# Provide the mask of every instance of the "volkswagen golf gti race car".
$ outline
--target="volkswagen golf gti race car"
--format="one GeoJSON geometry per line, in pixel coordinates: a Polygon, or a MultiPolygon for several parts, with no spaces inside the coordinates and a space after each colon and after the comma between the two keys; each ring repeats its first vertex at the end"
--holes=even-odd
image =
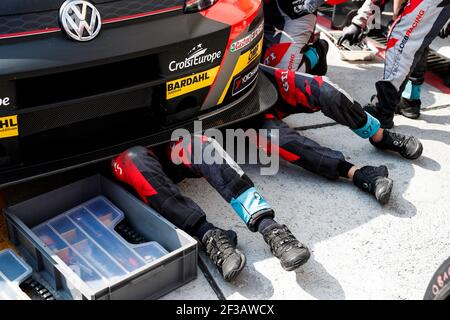
{"type": "Polygon", "coordinates": [[[108,158],[133,145],[157,145],[170,140],[171,132],[176,128],[185,128],[192,131],[194,120],[203,120],[203,129],[224,126],[250,117],[269,109],[276,101],[276,90],[258,69],[263,40],[263,16],[261,0],[37,0],[0,0],[0,187],[108,158]]]}

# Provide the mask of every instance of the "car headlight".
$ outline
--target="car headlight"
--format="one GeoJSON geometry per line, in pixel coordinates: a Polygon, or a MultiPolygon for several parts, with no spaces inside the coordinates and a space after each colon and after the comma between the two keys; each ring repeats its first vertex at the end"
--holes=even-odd
{"type": "Polygon", "coordinates": [[[219,0],[187,0],[185,1],[184,12],[187,13],[191,13],[200,11],[210,7],[215,4],[219,0]]]}

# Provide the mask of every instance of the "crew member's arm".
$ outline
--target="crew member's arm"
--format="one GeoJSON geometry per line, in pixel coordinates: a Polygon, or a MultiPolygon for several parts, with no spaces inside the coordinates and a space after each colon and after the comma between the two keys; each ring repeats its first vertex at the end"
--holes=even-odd
{"type": "MultiPolygon", "coordinates": [[[[388,0],[366,0],[362,6],[358,11],[357,15],[353,18],[352,23],[359,27],[363,29],[366,29],[374,18],[377,11],[381,9],[388,0]]],[[[404,0],[395,0],[395,2],[401,2],[404,0]]]]}
{"type": "Polygon", "coordinates": [[[344,29],[343,34],[338,40],[338,44],[342,45],[345,40],[349,41],[350,45],[353,45],[361,42],[364,37],[368,27],[371,23],[375,17],[375,13],[380,10],[384,7],[384,3],[389,0],[366,0],[362,6],[358,11],[357,15],[352,19],[352,24],[344,29]]]}

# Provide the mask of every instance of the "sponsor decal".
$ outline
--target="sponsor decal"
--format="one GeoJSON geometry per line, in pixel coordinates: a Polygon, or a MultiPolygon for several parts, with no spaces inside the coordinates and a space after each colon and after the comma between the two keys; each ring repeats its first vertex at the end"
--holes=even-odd
{"type": "Polygon", "coordinates": [[[264,26],[262,22],[251,34],[247,36],[240,40],[236,41],[235,42],[231,44],[230,49],[231,52],[235,52],[245,48],[253,42],[263,31],[264,26]]]}
{"type": "Polygon", "coordinates": [[[261,41],[251,49],[242,55],[238,63],[241,62],[241,58],[244,62],[245,61],[245,57],[247,57],[247,66],[251,63],[257,58],[261,55],[262,51],[263,40],[261,38],[261,41]]]}
{"type": "Polygon", "coordinates": [[[18,136],[19,135],[19,131],[17,115],[13,115],[15,116],[0,117],[0,138],[5,138],[18,136]]]}
{"type": "Polygon", "coordinates": [[[172,60],[169,64],[169,69],[171,72],[180,71],[189,68],[202,65],[207,63],[211,64],[222,57],[222,52],[218,51],[211,53],[208,52],[208,48],[203,48],[203,44],[199,43],[196,47],[192,48],[185,59],[181,61],[172,60]]]}
{"type": "Polygon", "coordinates": [[[251,62],[261,54],[261,51],[258,45],[257,45],[254,47],[249,51],[248,58],[249,63],[251,62]]]}
{"type": "Polygon", "coordinates": [[[113,159],[113,164],[112,164],[114,172],[115,172],[117,176],[121,177],[123,174],[123,170],[119,164],[114,160],[113,159]]]}
{"type": "Polygon", "coordinates": [[[253,48],[241,54],[230,79],[227,85],[222,93],[222,95],[217,104],[221,104],[224,100],[229,89],[232,83],[232,78],[244,71],[252,62],[259,58],[262,52],[263,42],[262,38],[253,48]]]}
{"type": "Polygon", "coordinates": [[[11,102],[10,98],[9,97],[1,98],[0,96],[0,107],[5,106],[9,106],[11,102]]]}
{"type": "MultiPolygon", "coordinates": [[[[392,69],[391,73],[391,77],[395,76],[398,72],[401,64],[401,60],[403,52],[413,32],[418,26],[422,21],[425,15],[425,10],[420,10],[411,26],[406,32],[399,45],[398,46],[397,53],[394,60],[392,69]]],[[[391,38],[388,42],[387,49],[389,49],[397,45],[399,40],[395,38],[391,38]]]]}
{"type": "Polygon", "coordinates": [[[288,71],[281,71],[280,74],[280,78],[282,85],[283,88],[285,92],[289,92],[290,86],[289,87],[288,76],[289,75],[288,71]]]}
{"type": "Polygon", "coordinates": [[[264,59],[264,64],[269,66],[273,66],[276,65],[272,62],[276,61],[277,57],[275,53],[276,52],[270,52],[268,51],[264,59]]]}
{"type": "Polygon", "coordinates": [[[288,67],[288,70],[292,70],[294,69],[294,65],[296,57],[296,54],[294,53],[292,54],[291,54],[288,67]]]}
{"type": "Polygon", "coordinates": [[[399,53],[403,53],[404,48],[407,42],[409,41],[410,37],[414,30],[415,30],[422,20],[425,14],[425,12],[424,10],[420,10],[413,23],[410,28],[409,28],[405,34],[404,38],[402,40],[401,44],[399,45],[400,49],[399,48],[399,53]]]}
{"type": "Polygon", "coordinates": [[[234,95],[238,94],[250,86],[257,78],[258,73],[259,69],[259,65],[255,67],[255,68],[248,72],[240,76],[239,76],[234,80],[233,87],[232,95],[234,96],[234,95]]]}
{"type": "Polygon", "coordinates": [[[219,66],[212,69],[194,74],[190,76],[179,79],[172,81],[166,83],[166,98],[167,100],[204,88],[212,85],[217,74],[219,70],[220,66],[219,66]]]}
{"type": "Polygon", "coordinates": [[[280,93],[284,101],[290,105],[295,106],[297,105],[297,92],[300,91],[296,88],[295,79],[295,74],[292,70],[287,70],[277,69],[275,72],[275,76],[280,93]]]}
{"type": "Polygon", "coordinates": [[[67,0],[62,5],[60,9],[60,24],[67,35],[72,39],[83,42],[92,40],[98,35],[102,27],[102,23],[100,13],[96,7],[91,2],[83,0],[67,0]]]}
{"type": "Polygon", "coordinates": [[[264,64],[270,66],[274,67],[278,65],[282,60],[285,55],[291,46],[293,44],[288,42],[284,43],[276,44],[270,47],[266,52],[264,59],[264,64]]]}

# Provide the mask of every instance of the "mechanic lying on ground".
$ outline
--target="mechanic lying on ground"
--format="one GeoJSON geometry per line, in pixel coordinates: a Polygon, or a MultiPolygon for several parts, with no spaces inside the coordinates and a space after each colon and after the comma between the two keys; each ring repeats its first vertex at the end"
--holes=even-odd
{"type": "Polygon", "coordinates": [[[269,246],[273,255],[279,259],[283,268],[288,271],[294,270],[306,262],[310,256],[309,250],[299,242],[285,225],[278,224],[274,219],[275,214],[273,209],[257,191],[249,178],[214,139],[203,136],[194,136],[166,146],[161,149],[149,150],[143,147],[135,147],[126,151],[113,160],[112,164],[114,174],[117,179],[133,187],[142,200],[175,225],[198,239],[204,245],[207,254],[221,272],[226,281],[232,281],[244,267],[246,260],[245,255],[236,248],[237,242],[237,235],[233,230],[226,231],[219,228],[207,221],[205,213],[195,202],[181,194],[175,183],[187,177],[204,177],[232,207],[252,232],[259,232],[269,246]],[[220,157],[224,161],[201,161],[199,165],[194,160],[201,154],[205,160],[212,147],[216,157],[220,157]]]}
{"type": "Polygon", "coordinates": [[[374,195],[382,205],[388,202],[392,188],[392,180],[388,178],[388,169],[384,166],[377,167],[367,166],[360,168],[346,161],[342,153],[326,148],[303,136],[296,130],[288,127],[282,120],[286,116],[296,113],[320,111],[337,122],[348,127],[361,137],[369,140],[372,145],[380,149],[397,152],[407,159],[417,159],[422,154],[423,148],[420,142],[416,138],[382,129],[378,120],[364,111],[359,103],[355,101],[344,91],[323,76],[327,70],[326,56],[328,49],[327,41],[319,40],[310,46],[309,42],[313,35],[316,21],[316,15],[307,13],[296,14],[290,1],[270,0],[264,4],[265,24],[265,50],[263,62],[269,66],[260,65],[262,69],[276,85],[281,97],[276,106],[273,114],[268,114],[263,117],[261,127],[269,130],[270,134],[275,134],[277,129],[279,134],[280,148],[280,156],[290,162],[330,179],[344,178],[353,180],[354,184],[363,190],[374,195]]]}
{"type": "MultiPolygon", "coordinates": [[[[371,104],[365,107],[366,111],[379,119],[383,128],[392,128],[394,124],[393,118],[396,111],[410,118],[418,118],[420,114],[420,91],[423,84],[429,45],[439,35],[443,38],[447,37],[449,32],[450,0],[395,0],[395,7],[400,8],[397,19],[393,23],[389,32],[386,50],[384,75],[383,80],[376,82],[376,89],[377,93],[371,104]]],[[[344,29],[344,33],[338,43],[348,40],[351,45],[361,41],[366,33],[368,23],[373,17],[376,8],[384,5],[385,0],[366,0],[356,16],[352,21],[352,25],[344,29]]]]}

